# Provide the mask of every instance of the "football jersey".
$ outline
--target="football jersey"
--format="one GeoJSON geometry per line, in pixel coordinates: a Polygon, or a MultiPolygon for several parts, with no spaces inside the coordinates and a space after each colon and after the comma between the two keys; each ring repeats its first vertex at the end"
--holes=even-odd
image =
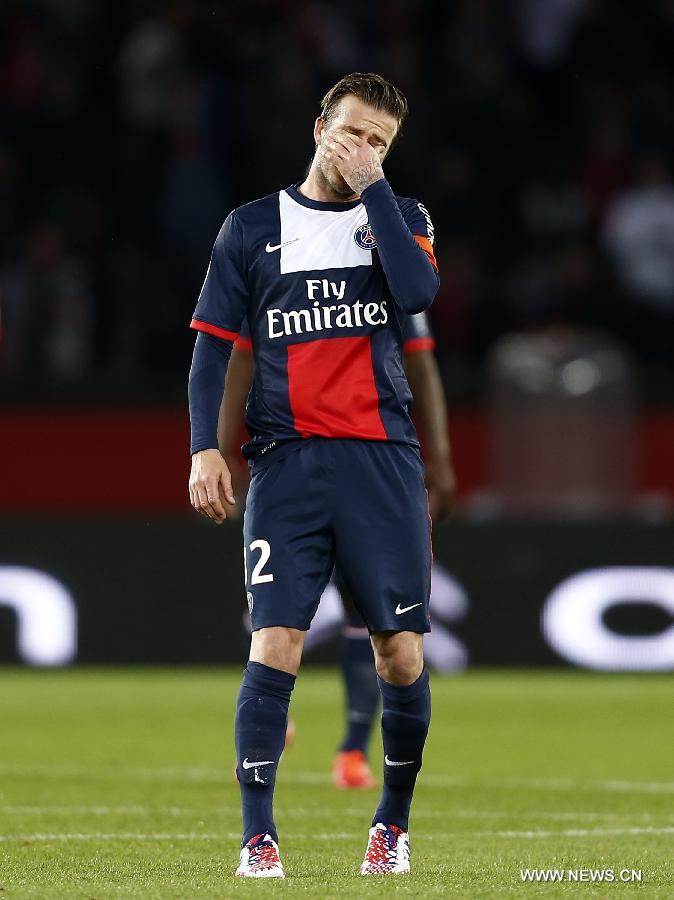
{"type": "MultiPolygon", "coordinates": [[[[308,199],[293,186],[238,208],[228,216],[216,240],[208,270],[191,323],[192,327],[228,340],[236,340],[245,320],[255,359],[254,377],[246,411],[246,425],[252,439],[243,452],[249,459],[274,447],[278,442],[315,436],[395,441],[418,445],[417,436],[409,414],[411,395],[402,363],[403,326],[408,318],[391,296],[365,206],[360,200],[344,203],[327,203],[308,199]]],[[[404,221],[435,267],[433,252],[433,228],[427,209],[413,199],[395,197],[404,221]]]]}

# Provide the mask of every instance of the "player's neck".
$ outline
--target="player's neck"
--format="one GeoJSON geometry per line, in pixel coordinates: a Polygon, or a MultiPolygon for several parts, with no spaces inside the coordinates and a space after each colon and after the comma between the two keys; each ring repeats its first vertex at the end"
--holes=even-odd
{"type": "Polygon", "coordinates": [[[359,198],[357,194],[353,193],[347,196],[335,192],[319,170],[312,164],[308,173],[307,177],[297,188],[300,193],[309,199],[320,202],[339,203],[339,202],[350,203],[359,198]]]}

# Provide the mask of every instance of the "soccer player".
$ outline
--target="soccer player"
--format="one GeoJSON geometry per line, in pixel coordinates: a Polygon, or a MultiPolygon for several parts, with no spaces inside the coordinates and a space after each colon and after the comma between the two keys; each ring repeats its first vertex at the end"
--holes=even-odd
{"type": "MultiPolygon", "coordinates": [[[[432,521],[436,522],[448,514],[454,499],[455,481],[448,437],[446,401],[433,351],[435,343],[424,312],[413,316],[402,315],[403,362],[413,396],[413,407],[425,437],[424,458],[426,465],[425,478],[432,521]]],[[[332,775],[335,786],[341,789],[370,789],[376,786],[367,758],[367,749],[372,726],[378,709],[379,691],[373,653],[368,630],[342,579],[338,576],[339,593],[344,606],[345,624],[342,634],[341,667],[346,698],[346,730],[333,763],[332,775]]],[[[218,434],[219,448],[231,471],[237,468],[238,436],[253,378],[252,344],[244,319],[240,335],[235,342],[227,373],[226,388],[221,407],[218,434]]]]}
{"type": "Polygon", "coordinates": [[[244,521],[245,579],[253,632],[249,656],[237,702],[235,736],[243,813],[243,839],[237,876],[284,877],[272,811],[276,768],[283,745],[289,702],[300,663],[305,634],[336,562],[370,631],[382,701],[382,730],[385,758],[383,791],[370,828],[362,875],[409,873],[408,815],[430,721],[429,677],[423,662],[422,636],[429,630],[428,606],[431,559],[430,522],[417,436],[408,411],[411,397],[401,358],[401,315],[421,313],[431,305],[439,286],[430,215],[418,201],[395,196],[381,169],[407,115],[407,101],[398,89],[378,75],[357,73],[344,77],[324,96],[313,134],[316,148],[306,180],[230,212],[218,236],[192,322],[197,331],[189,384],[192,464],[189,485],[192,506],[215,522],[223,522],[234,503],[230,472],[218,449],[216,424],[232,346],[246,317],[254,349],[255,372],[245,423],[252,437],[243,450],[253,472],[244,521]]]}

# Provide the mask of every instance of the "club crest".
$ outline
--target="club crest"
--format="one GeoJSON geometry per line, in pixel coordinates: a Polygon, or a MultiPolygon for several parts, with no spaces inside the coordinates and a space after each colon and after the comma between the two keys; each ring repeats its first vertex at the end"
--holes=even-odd
{"type": "Polygon", "coordinates": [[[361,225],[355,230],[354,239],[358,246],[365,250],[372,250],[376,248],[377,243],[372,231],[370,223],[366,223],[361,225]]]}

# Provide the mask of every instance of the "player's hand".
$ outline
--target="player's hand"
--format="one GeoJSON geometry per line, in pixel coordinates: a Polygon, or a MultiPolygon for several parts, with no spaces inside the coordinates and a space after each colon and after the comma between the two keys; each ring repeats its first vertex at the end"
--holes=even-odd
{"type": "Polygon", "coordinates": [[[334,164],[346,182],[358,196],[368,187],[384,177],[381,155],[364,139],[335,127],[327,132],[323,140],[323,152],[327,161],[334,164]]]}
{"type": "Polygon", "coordinates": [[[453,508],[456,495],[456,480],[451,461],[446,457],[425,459],[425,478],[429,499],[429,510],[433,523],[438,522],[447,517],[453,508]]]}
{"type": "Polygon", "coordinates": [[[229,454],[225,453],[224,456],[226,464],[232,476],[232,483],[235,499],[235,504],[227,509],[227,519],[238,519],[242,517],[244,502],[248,490],[249,482],[249,467],[241,464],[240,457],[233,453],[229,454]]]}
{"type": "Polygon", "coordinates": [[[221,525],[234,508],[235,500],[232,488],[232,481],[230,472],[218,449],[206,449],[193,454],[189,484],[190,502],[194,509],[221,525]]]}

